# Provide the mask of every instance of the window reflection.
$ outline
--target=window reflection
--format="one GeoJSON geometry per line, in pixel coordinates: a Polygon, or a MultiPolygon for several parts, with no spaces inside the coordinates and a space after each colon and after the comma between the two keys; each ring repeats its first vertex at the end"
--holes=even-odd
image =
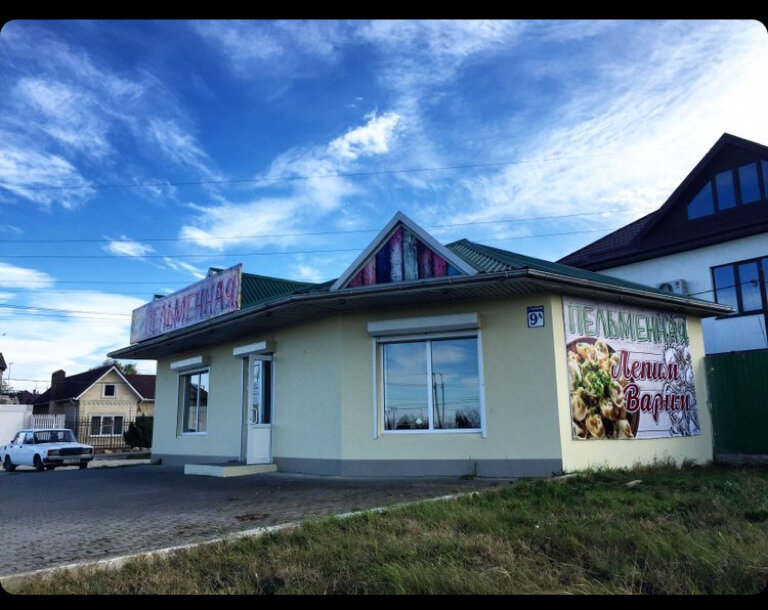
{"type": "Polygon", "coordinates": [[[757,201],[761,199],[758,178],[757,163],[752,163],[738,168],[741,195],[742,203],[749,203],[757,201]]]}
{"type": "Polygon", "coordinates": [[[730,170],[717,174],[715,180],[717,190],[718,202],[718,206],[719,210],[729,209],[736,206],[733,178],[733,174],[730,170]]]}
{"type": "Polygon", "coordinates": [[[382,344],[383,378],[384,426],[386,430],[416,430],[481,429],[478,351],[477,337],[459,338],[382,344]]]}
{"type": "Polygon", "coordinates": [[[714,202],[712,192],[712,187],[709,181],[694,198],[688,206],[687,210],[689,219],[694,219],[714,214],[714,202]]]}

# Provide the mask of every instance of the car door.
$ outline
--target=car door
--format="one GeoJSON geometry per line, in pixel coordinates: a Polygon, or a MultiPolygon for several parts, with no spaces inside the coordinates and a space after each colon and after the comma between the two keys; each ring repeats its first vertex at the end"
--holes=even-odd
{"type": "Polygon", "coordinates": [[[19,447],[19,461],[13,460],[14,464],[21,465],[33,465],[33,458],[35,453],[34,436],[34,432],[25,432],[22,443],[19,447]]]}
{"type": "Polygon", "coordinates": [[[24,432],[19,432],[11,441],[7,447],[6,454],[14,465],[18,465],[22,463],[22,451],[25,434],[24,432]]]}

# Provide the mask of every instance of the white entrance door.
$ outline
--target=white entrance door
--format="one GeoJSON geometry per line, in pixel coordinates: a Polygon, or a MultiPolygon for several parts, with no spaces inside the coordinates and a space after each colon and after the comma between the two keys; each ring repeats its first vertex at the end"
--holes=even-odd
{"type": "Polygon", "coordinates": [[[271,360],[261,357],[250,355],[248,365],[248,398],[246,456],[246,463],[251,464],[272,463],[272,439],[271,418],[272,414],[271,395],[271,360]]]}

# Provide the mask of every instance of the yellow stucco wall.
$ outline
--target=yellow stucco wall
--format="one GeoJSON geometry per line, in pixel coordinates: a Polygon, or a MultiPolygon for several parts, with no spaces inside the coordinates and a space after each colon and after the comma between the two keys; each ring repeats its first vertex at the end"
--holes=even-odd
{"type": "MultiPolygon", "coordinates": [[[[712,459],[711,425],[704,380],[701,322],[690,317],[688,322],[700,421],[703,434],[697,437],[653,440],[580,442],[571,439],[569,396],[561,296],[540,294],[479,301],[424,305],[351,313],[265,333],[244,334],[239,340],[158,360],[153,453],[166,455],[241,456],[243,415],[242,394],[243,361],[233,356],[233,348],[264,340],[274,342],[273,454],[277,458],[342,461],[449,460],[562,460],[564,470],[575,470],[598,464],[625,466],[666,457],[704,461],[712,459]],[[404,434],[374,430],[374,391],[373,338],[367,334],[367,322],[463,313],[479,313],[487,438],[477,432],[404,434]],[[178,374],[170,369],[170,362],[201,354],[211,362],[207,435],[178,435],[178,374]],[[545,327],[527,328],[526,306],[545,306],[545,327]]],[[[377,404],[377,423],[382,408],[377,404]]]]}
{"type": "MultiPolygon", "coordinates": [[[[551,315],[552,296],[528,295],[523,297],[433,305],[424,305],[350,315],[344,319],[343,418],[342,456],[346,460],[377,459],[458,459],[463,460],[560,459],[560,449],[552,340],[551,315]],[[485,388],[486,439],[479,432],[406,434],[379,430],[375,439],[373,431],[373,370],[372,339],[366,332],[367,322],[372,321],[475,312],[480,314],[483,376],[485,388]],[[546,326],[542,328],[527,328],[526,306],[544,305],[546,326]]],[[[378,423],[382,406],[378,405],[378,423]]]]}
{"type": "Polygon", "coordinates": [[[631,467],[637,464],[648,464],[654,461],[671,459],[679,464],[686,459],[702,463],[712,460],[713,454],[711,417],[705,379],[703,338],[700,319],[688,317],[689,346],[691,353],[701,435],[687,437],[623,440],[576,440],[572,438],[570,400],[562,300],[558,297],[559,306],[553,308],[553,327],[555,331],[556,363],[560,428],[560,437],[562,445],[563,467],[565,471],[575,471],[593,467],[631,467]]]}
{"type": "Polygon", "coordinates": [[[242,416],[242,361],[232,355],[233,348],[262,340],[275,341],[274,366],[273,448],[274,457],[335,460],[458,459],[560,459],[551,325],[531,330],[526,325],[526,305],[545,305],[545,314],[550,321],[551,296],[530,296],[478,302],[419,306],[342,315],[265,334],[244,335],[242,339],[211,348],[179,354],[158,361],[153,453],[171,455],[240,456],[242,416]],[[474,312],[480,313],[485,390],[487,439],[479,433],[411,434],[383,433],[373,438],[372,339],[367,333],[368,321],[474,312]],[[170,369],[170,362],[198,355],[208,358],[211,364],[207,435],[178,435],[178,374],[170,369]]]}
{"type": "Polygon", "coordinates": [[[110,371],[86,391],[79,399],[79,418],[84,421],[94,415],[118,415],[123,416],[127,419],[134,419],[137,413],[137,402],[141,399],[122,379],[116,372],[110,371]],[[103,388],[105,384],[115,384],[115,397],[104,397],[103,388]]]}

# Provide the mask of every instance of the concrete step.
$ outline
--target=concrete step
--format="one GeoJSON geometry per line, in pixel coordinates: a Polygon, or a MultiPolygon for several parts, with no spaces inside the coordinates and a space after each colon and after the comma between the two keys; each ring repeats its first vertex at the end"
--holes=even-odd
{"type": "Polygon", "coordinates": [[[275,463],[263,464],[237,464],[227,463],[225,464],[185,464],[184,469],[184,473],[190,475],[197,475],[219,477],[226,477],[241,476],[274,472],[278,471],[275,463]]]}

